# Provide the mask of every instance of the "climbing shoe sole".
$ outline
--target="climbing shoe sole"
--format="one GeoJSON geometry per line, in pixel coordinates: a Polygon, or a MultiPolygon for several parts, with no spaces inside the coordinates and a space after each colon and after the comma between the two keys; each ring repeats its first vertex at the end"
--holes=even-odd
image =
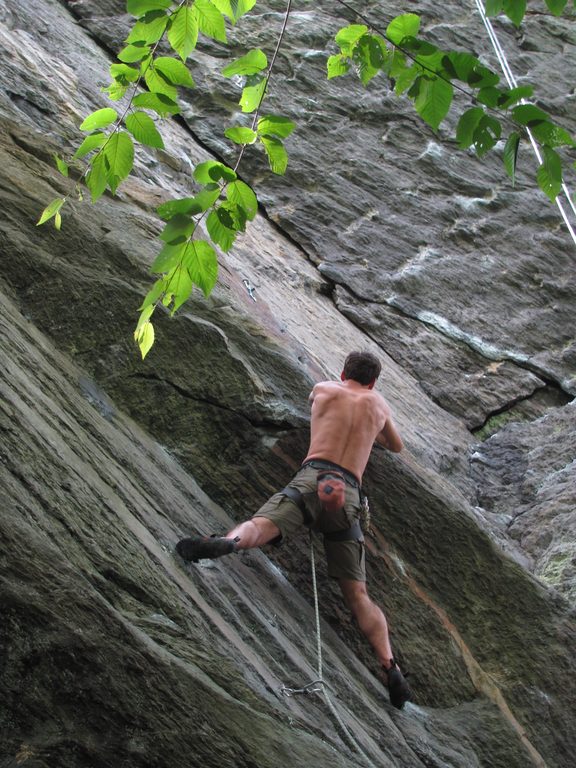
{"type": "Polygon", "coordinates": [[[190,537],[180,540],[176,545],[176,552],[186,561],[196,562],[201,559],[214,559],[231,553],[235,551],[236,547],[234,540],[216,536],[210,537],[190,537]]]}

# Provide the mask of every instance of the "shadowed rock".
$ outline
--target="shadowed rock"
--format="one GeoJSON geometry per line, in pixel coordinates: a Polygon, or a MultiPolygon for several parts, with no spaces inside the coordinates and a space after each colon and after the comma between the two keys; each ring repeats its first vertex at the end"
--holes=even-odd
{"type": "MultiPolygon", "coordinates": [[[[352,348],[372,349],[383,360],[381,390],[390,402],[408,449],[396,457],[376,448],[366,474],[374,531],[367,543],[370,592],[386,611],[400,662],[409,669],[416,702],[400,713],[390,706],[375,663],[318,558],[325,679],[338,714],[373,765],[394,767],[570,768],[574,751],[576,636],[573,609],[573,405],[564,405],[573,391],[573,273],[568,240],[551,209],[523,176],[513,194],[496,162],[455,155],[416,121],[406,106],[381,91],[323,81],[327,40],[342,23],[328,3],[296,13],[271,96],[299,120],[287,179],[271,179],[260,158],[248,157],[244,178],[254,181],[266,209],[222,261],[219,283],[209,300],[197,293],[175,318],[158,317],[156,346],[143,363],[130,340],[161,228],[153,207],[166,198],[190,195],[190,168],[214,151],[230,159],[218,125],[239,94],[218,76],[224,51],[204,41],[197,57],[207,69],[185,110],[186,122],[164,122],[165,152],[138,151],[135,177],[95,206],[70,202],[61,233],[34,225],[47,202],[72,188],[53,168],[52,153],[73,151],[83,115],[107,103],[99,87],[107,81],[108,58],[127,30],[122,3],[28,1],[0,7],[0,202],[0,452],[0,686],[0,757],[7,765],[50,766],[358,766],[364,759],[342,734],[322,695],[284,698],[280,686],[301,687],[318,676],[308,541],[304,533],[280,549],[186,567],[172,547],[182,535],[220,533],[253,511],[291,476],[308,445],[308,392],[317,379],[337,376],[345,353],[352,348]],[[525,410],[525,424],[510,424],[479,446],[469,430],[544,387],[557,395],[525,410]]],[[[502,28],[515,67],[530,62],[538,78],[550,72],[562,94],[573,52],[568,21],[528,18],[519,41],[509,24],[502,28]]],[[[424,24],[444,44],[463,47],[478,35],[478,20],[456,3],[422,6],[424,24]]],[[[237,27],[236,53],[249,36],[266,48],[282,11],[270,3],[237,27]]],[[[571,113],[550,88],[550,107],[565,119],[571,113]]],[[[385,24],[384,10],[371,9],[377,24],[385,24]]]]}

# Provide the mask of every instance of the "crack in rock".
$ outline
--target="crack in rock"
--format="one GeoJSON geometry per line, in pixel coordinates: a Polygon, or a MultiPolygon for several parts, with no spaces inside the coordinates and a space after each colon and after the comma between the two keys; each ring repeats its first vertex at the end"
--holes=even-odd
{"type": "Polygon", "coordinates": [[[485,341],[479,337],[463,330],[447,319],[435,313],[425,310],[412,309],[399,297],[392,295],[386,299],[386,304],[401,312],[405,315],[434,328],[443,335],[453,340],[458,341],[466,345],[474,351],[487,359],[495,361],[509,361],[539,376],[548,383],[560,387],[566,394],[575,395],[576,389],[567,381],[558,381],[550,371],[531,362],[531,358],[527,355],[510,350],[503,349],[485,341]]]}

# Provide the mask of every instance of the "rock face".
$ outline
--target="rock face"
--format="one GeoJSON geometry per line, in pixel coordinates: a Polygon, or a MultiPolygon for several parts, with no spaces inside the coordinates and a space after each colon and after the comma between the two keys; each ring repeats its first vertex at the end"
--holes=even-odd
{"type": "MultiPolygon", "coordinates": [[[[190,192],[190,168],[211,155],[233,159],[222,137],[223,120],[234,121],[238,88],[218,75],[227,51],[204,40],[192,67],[197,84],[181,120],[163,124],[165,152],[140,152],[135,173],[114,198],[68,207],[61,232],[34,225],[47,202],[74,186],[53,169],[52,153],[70,154],[78,143],[77,126],[88,112],[107,104],[100,87],[128,26],[121,2],[1,1],[0,6],[0,200],[0,344],[0,606],[0,766],[75,766],[381,766],[393,768],[567,768],[573,764],[576,710],[574,358],[574,248],[555,211],[523,175],[513,192],[497,162],[458,155],[419,124],[406,106],[379,88],[327,82],[323,74],[330,36],[353,16],[327,2],[294,12],[271,92],[271,108],[297,117],[287,178],[270,178],[261,157],[248,154],[243,172],[258,192],[264,208],[235,248],[222,259],[219,283],[209,299],[196,295],[174,319],[159,318],[155,350],[142,363],[130,340],[138,305],[150,282],[147,270],[157,251],[155,204],[190,192]],[[309,391],[315,380],[337,376],[344,356],[352,348],[369,348],[383,360],[382,388],[408,447],[396,457],[376,448],[364,480],[371,499],[374,534],[368,541],[369,592],[386,610],[398,658],[411,669],[416,701],[400,713],[390,708],[374,662],[317,557],[324,673],[332,706],[357,743],[350,743],[322,694],[286,698],[279,691],[317,679],[317,665],[308,542],[304,533],[280,549],[186,567],[173,553],[174,542],[189,531],[220,532],[252,512],[291,476],[307,448],[309,391]]],[[[519,33],[506,23],[498,27],[514,70],[542,83],[549,109],[573,131],[574,32],[569,20],[530,14],[519,33]]],[[[479,18],[459,3],[419,6],[426,31],[446,47],[467,47],[472,39],[490,61],[479,18]]],[[[234,54],[258,45],[270,51],[285,6],[263,2],[231,35],[234,54]]],[[[366,9],[376,29],[402,7],[366,9]]]]}

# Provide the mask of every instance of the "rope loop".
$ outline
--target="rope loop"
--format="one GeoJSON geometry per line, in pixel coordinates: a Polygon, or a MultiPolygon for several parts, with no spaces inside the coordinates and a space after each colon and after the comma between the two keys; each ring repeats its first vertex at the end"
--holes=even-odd
{"type": "Polygon", "coordinates": [[[335,707],[329,695],[327,687],[322,678],[322,648],[319,603],[316,574],[313,533],[309,530],[311,570],[314,602],[317,644],[317,659],[318,679],[311,682],[301,688],[290,688],[284,685],[280,689],[280,693],[288,697],[301,694],[323,693],[328,707],[340,729],[342,737],[349,747],[361,757],[368,768],[377,768],[364,751],[342,719],[335,707]]]}

